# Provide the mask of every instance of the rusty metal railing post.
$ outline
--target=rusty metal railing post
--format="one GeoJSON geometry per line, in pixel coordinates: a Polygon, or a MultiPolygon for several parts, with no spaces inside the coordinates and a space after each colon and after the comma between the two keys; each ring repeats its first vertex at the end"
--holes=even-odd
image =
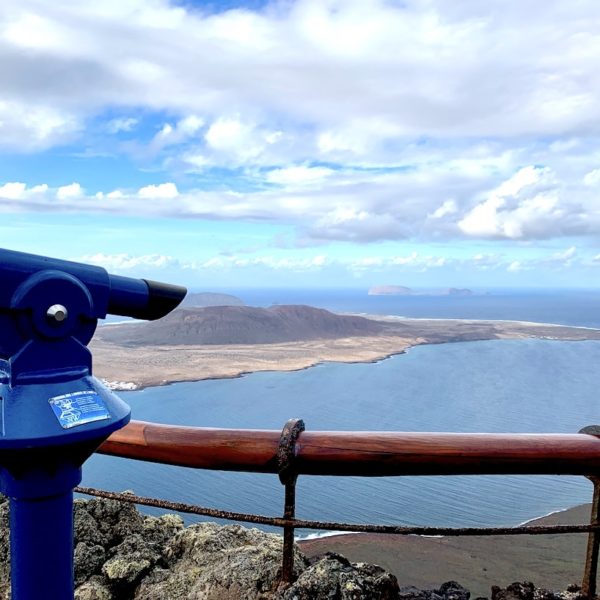
{"type": "MultiPolygon", "coordinates": [[[[283,519],[291,519],[295,518],[295,505],[297,473],[294,468],[295,447],[298,436],[306,428],[302,419],[289,419],[282,430],[277,454],[278,470],[279,479],[285,487],[285,495],[283,519]]],[[[294,527],[290,525],[284,526],[282,568],[280,587],[284,588],[293,583],[294,577],[294,527]]]]}
{"type": "MultiPolygon", "coordinates": [[[[598,563],[600,545],[600,531],[594,530],[589,532],[587,546],[585,567],[582,584],[582,594],[590,600],[596,596],[598,563]]],[[[600,478],[593,476],[587,477],[593,483],[593,497],[590,518],[590,525],[595,526],[600,525],[600,478]]],[[[578,432],[581,433],[600,437],[600,426],[593,425],[585,427],[578,432]]]]}
{"type": "MultiPolygon", "coordinates": [[[[594,530],[589,533],[586,555],[586,560],[584,574],[582,584],[582,594],[591,600],[596,595],[598,562],[600,546],[600,531],[594,530]]],[[[590,519],[590,525],[600,525],[600,479],[596,477],[589,477],[593,484],[593,498],[590,519]]]]}

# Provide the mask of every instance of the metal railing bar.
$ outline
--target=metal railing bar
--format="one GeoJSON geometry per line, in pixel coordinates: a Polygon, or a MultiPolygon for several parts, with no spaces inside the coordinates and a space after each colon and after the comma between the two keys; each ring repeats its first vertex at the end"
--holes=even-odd
{"type": "Polygon", "coordinates": [[[114,492],[87,487],[74,488],[77,493],[191,514],[278,527],[292,527],[296,529],[311,529],[346,532],[394,534],[398,535],[459,536],[527,535],[565,534],[572,533],[587,533],[600,530],[600,524],[502,527],[477,527],[465,528],[402,526],[319,521],[300,519],[293,519],[228,511],[154,498],[138,496],[134,494],[114,492]]]}

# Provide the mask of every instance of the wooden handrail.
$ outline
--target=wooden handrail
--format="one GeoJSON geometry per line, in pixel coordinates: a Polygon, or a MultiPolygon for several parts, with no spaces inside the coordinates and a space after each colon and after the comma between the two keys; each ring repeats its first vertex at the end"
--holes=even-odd
{"type": "MultiPolygon", "coordinates": [[[[295,446],[294,469],[297,474],[363,476],[412,475],[514,474],[600,475],[600,438],[586,434],[521,434],[378,432],[305,431],[300,434],[295,446]]],[[[273,473],[278,473],[277,453],[280,437],[280,431],[200,428],[132,421],[129,425],[113,434],[99,449],[100,453],[147,461],[205,469],[273,473]]]]}

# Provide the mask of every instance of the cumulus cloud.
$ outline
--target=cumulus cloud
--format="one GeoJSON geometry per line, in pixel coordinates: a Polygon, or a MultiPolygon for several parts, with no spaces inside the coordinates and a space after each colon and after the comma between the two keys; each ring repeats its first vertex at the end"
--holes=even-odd
{"type": "Polygon", "coordinates": [[[256,189],[247,191],[190,189],[181,191],[173,181],[148,185],[135,190],[122,189],[100,191],[90,196],[77,182],[50,189],[46,184],[27,187],[23,182],[0,182],[0,210],[70,210],[164,217],[246,221],[267,221],[294,226],[297,233],[296,245],[304,246],[337,240],[365,243],[387,240],[505,239],[522,241],[597,235],[600,230],[600,206],[594,193],[587,186],[569,187],[550,168],[533,166],[520,169],[489,191],[485,190],[488,179],[481,180],[442,170],[425,173],[419,170],[338,170],[317,166],[298,166],[255,173],[256,189]],[[451,200],[439,199],[440,190],[452,196],[451,200]]]}
{"type": "Polygon", "coordinates": [[[3,77],[1,101],[14,103],[8,114],[31,115],[30,123],[10,126],[13,134],[3,142],[22,149],[60,143],[86,119],[110,107],[130,107],[210,118],[215,128],[208,139],[217,144],[248,144],[230,141],[235,124],[250,123],[276,132],[266,117],[275,114],[290,132],[305,127],[315,127],[315,144],[324,154],[367,154],[377,142],[405,135],[428,136],[466,135],[501,136],[576,134],[599,121],[597,62],[599,50],[596,36],[597,8],[593,0],[574,3],[546,2],[543,9],[514,0],[501,3],[449,3],[444,1],[391,3],[380,0],[299,0],[289,3],[274,3],[259,12],[240,9],[213,14],[161,0],[102,4],[57,2],[42,7],[32,0],[5,0],[0,10],[0,52],[3,77]]]}
{"type": "Polygon", "coordinates": [[[36,196],[40,199],[42,199],[48,191],[48,185],[44,184],[33,186],[28,188],[26,184],[22,182],[9,182],[0,186],[0,200],[11,201],[23,199],[32,198],[36,196]]]}
{"type": "Polygon", "coordinates": [[[68,200],[80,198],[84,195],[84,191],[79,183],[74,182],[68,185],[60,186],[56,191],[56,197],[60,200],[68,200]]]}
{"type": "MultiPolygon", "coordinates": [[[[178,197],[178,191],[176,185],[170,182],[160,184],[144,186],[138,190],[137,195],[140,198],[169,199],[172,199],[178,197]]],[[[112,195],[114,197],[122,197],[119,193],[119,196],[112,195]]]]}
{"type": "MultiPolygon", "coordinates": [[[[58,108],[37,103],[29,98],[24,98],[15,101],[4,97],[0,89],[0,150],[8,149],[26,152],[43,150],[73,140],[82,128],[82,120],[79,114],[72,112],[65,108],[58,108]]],[[[2,60],[0,56],[0,70],[2,67],[2,60]]],[[[2,47],[0,43],[0,52],[2,47]]]]}
{"type": "Polygon", "coordinates": [[[335,240],[365,243],[387,240],[485,239],[518,241],[598,235],[600,231],[599,172],[600,81],[596,76],[600,47],[595,33],[600,17],[595,1],[587,0],[568,6],[556,0],[545,3],[543,10],[516,0],[499,3],[429,1],[339,0],[272,2],[260,10],[202,10],[166,0],[82,3],[5,0],[0,7],[0,150],[35,152],[78,140],[85,146],[91,129],[113,147],[117,133],[132,143],[118,147],[164,171],[165,183],[137,184],[138,190],[115,188],[123,183],[106,181],[106,189],[90,195],[68,175],[64,185],[51,188],[0,181],[0,210],[84,210],[137,215],[272,221],[296,227],[298,245],[320,244],[335,240]]]}
{"type": "Polygon", "coordinates": [[[152,150],[159,150],[166,147],[183,143],[197,135],[204,125],[204,120],[196,115],[190,115],[181,119],[174,125],[170,123],[165,123],[158,133],[154,137],[151,143],[152,150]]]}
{"type": "Polygon", "coordinates": [[[544,167],[530,166],[521,169],[491,192],[485,199],[475,204],[458,223],[458,227],[467,236],[485,238],[530,239],[566,236],[571,234],[580,235],[591,231],[598,226],[597,211],[592,211],[577,198],[565,197],[560,183],[551,169],[544,167]]]}
{"type": "Polygon", "coordinates": [[[204,136],[207,151],[214,157],[212,162],[218,163],[223,161],[232,166],[248,164],[260,164],[265,159],[261,159],[261,155],[269,153],[269,149],[280,141],[283,135],[281,131],[274,130],[258,125],[251,121],[245,121],[237,117],[220,117],[213,121],[208,128],[204,136]]]}

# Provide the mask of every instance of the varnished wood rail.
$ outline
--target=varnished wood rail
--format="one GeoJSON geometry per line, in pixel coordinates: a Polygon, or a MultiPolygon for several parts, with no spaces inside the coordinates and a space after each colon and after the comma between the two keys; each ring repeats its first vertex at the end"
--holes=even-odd
{"type": "MultiPolygon", "coordinates": [[[[369,476],[523,474],[581,475],[590,478],[594,485],[594,498],[590,526],[566,526],[549,528],[556,533],[585,528],[590,532],[582,586],[582,594],[589,599],[595,597],[600,537],[597,527],[600,523],[600,429],[592,426],[577,434],[516,434],[409,432],[375,432],[305,431],[302,420],[292,418],[281,431],[199,428],[134,421],[112,435],[99,447],[98,452],[127,458],[202,469],[271,473],[277,473],[285,489],[285,508],[281,526],[284,530],[282,584],[289,584],[293,578],[293,536],[295,526],[307,526],[294,519],[296,478],[300,475],[369,476]]],[[[220,513],[223,517],[257,522],[270,521],[276,525],[278,520],[254,515],[229,514],[211,509],[201,509],[202,514],[220,513]]],[[[341,524],[348,530],[376,530],[378,526],[341,524]]],[[[126,501],[166,504],[155,499],[129,498],[121,494],[126,501]]],[[[451,532],[457,535],[484,534],[467,528],[451,532]]],[[[511,533],[534,533],[529,527],[518,527],[511,533]]],[[[91,490],[80,491],[106,496],[114,493],[91,490]]],[[[390,527],[393,532],[403,528],[390,527]]]]}
{"type": "MultiPolygon", "coordinates": [[[[305,431],[299,434],[294,450],[294,471],[300,475],[392,476],[407,475],[520,474],[593,475],[600,474],[600,437],[584,434],[515,434],[407,432],[371,432],[305,431]]],[[[279,472],[277,454],[281,435],[279,431],[199,428],[132,421],[129,425],[113,434],[99,449],[100,453],[147,461],[205,469],[273,473],[279,472]]]]}

